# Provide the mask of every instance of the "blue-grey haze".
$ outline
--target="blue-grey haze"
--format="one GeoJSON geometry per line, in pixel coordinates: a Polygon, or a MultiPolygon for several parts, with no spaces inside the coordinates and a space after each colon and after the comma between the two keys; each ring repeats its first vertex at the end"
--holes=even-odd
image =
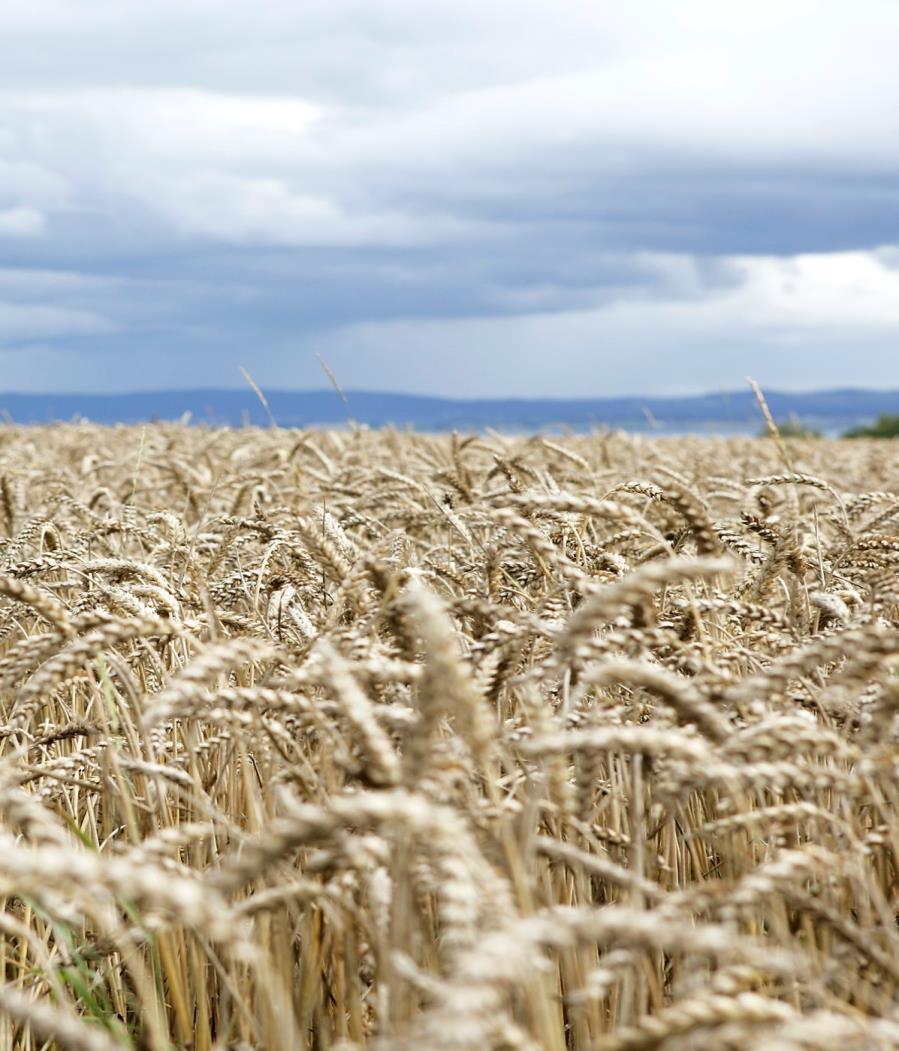
{"type": "MultiPolygon", "coordinates": [[[[409,428],[430,432],[498,430],[513,433],[626,430],[656,435],[756,435],[767,432],[765,422],[754,395],[747,391],[721,392],[697,396],[656,398],[642,397],[560,399],[449,399],[399,393],[328,389],[305,391],[269,390],[262,399],[250,389],[203,389],[102,394],[90,393],[0,394],[0,417],[20,425],[87,420],[104,424],[174,421],[201,426],[355,427],[360,426],[409,428]]],[[[772,413],[782,422],[798,421],[808,430],[835,437],[886,414],[899,416],[899,391],[871,391],[843,389],[808,393],[768,391],[766,399],[772,413]]]]}

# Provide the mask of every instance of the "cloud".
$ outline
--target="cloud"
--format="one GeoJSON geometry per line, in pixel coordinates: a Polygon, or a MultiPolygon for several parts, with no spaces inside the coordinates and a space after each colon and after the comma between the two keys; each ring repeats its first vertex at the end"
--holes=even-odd
{"type": "MultiPolygon", "coordinates": [[[[639,247],[695,247],[705,233],[704,212],[719,227],[736,204],[737,221],[727,224],[732,237],[765,205],[806,214],[809,182],[820,199],[815,220],[827,224],[827,182],[888,175],[899,162],[899,146],[888,136],[899,80],[892,55],[899,44],[899,28],[885,5],[872,1],[861,18],[835,2],[717,6],[701,0],[676,13],[661,0],[644,0],[627,12],[604,5],[570,5],[563,18],[549,0],[497,1],[497,7],[437,0],[424,12],[409,0],[391,0],[374,10],[360,2],[268,3],[264,21],[238,2],[80,5],[77,20],[58,3],[41,3],[34,11],[12,0],[0,18],[12,41],[13,65],[0,76],[0,105],[10,158],[0,137],[0,164],[26,163],[75,193],[58,209],[121,212],[136,202],[149,225],[179,238],[186,233],[257,245],[335,243],[394,244],[467,236],[472,239],[556,217],[639,247]],[[167,40],[163,63],[152,44],[167,40]],[[41,56],[57,56],[54,73],[41,56]]],[[[879,214],[892,229],[899,225],[896,197],[879,214]]]]}
{"type": "Polygon", "coordinates": [[[391,321],[350,325],[338,333],[321,336],[314,346],[327,355],[345,384],[384,389],[383,374],[404,373],[410,388],[469,396],[479,393],[495,395],[627,393],[740,387],[749,371],[772,385],[808,389],[835,383],[880,386],[895,381],[895,348],[899,338],[899,279],[895,249],[876,252],[802,256],[793,259],[735,257],[718,259],[710,272],[690,257],[653,257],[643,262],[657,279],[590,307],[487,317],[391,321]],[[516,365],[512,373],[504,356],[491,353],[495,347],[507,348],[516,365]]]}
{"type": "Polygon", "coordinates": [[[726,299],[727,307],[747,327],[802,328],[826,339],[829,334],[844,338],[846,331],[882,331],[899,333],[899,269],[895,267],[896,249],[885,249],[880,251],[802,255],[787,259],[758,257],[734,259],[730,264],[741,279],[739,287],[726,299]]]}
{"type": "MultiPolygon", "coordinates": [[[[312,103],[286,98],[255,98],[184,89],[91,89],[64,93],[42,92],[0,94],[0,107],[16,134],[17,149],[30,137],[43,145],[32,160],[35,171],[54,162],[46,143],[64,152],[74,129],[78,129],[77,157],[60,157],[56,164],[65,166],[72,194],[58,203],[60,213],[68,216],[80,206],[117,216],[136,202],[148,222],[158,224],[175,240],[190,235],[237,243],[272,245],[394,245],[466,237],[488,228],[488,223],[417,206],[407,212],[356,192],[344,194],[335,182],[337,163],[327,157],[327,146],[315,133],[322,111],[312,103]]],[[[23,226],[27,209],[17,208],[9,214],[23,226]]]]}
{"type": "Polygon", "coordinates": [[[13,238],[28,238],[41,236],[46,231],[46,220],[44,215],[36,209],[26,206],[19,206],[0,211],[0,238],[6,237],[13,238]]]}
{"type": "Polygon", "coordinates": [[[819,382],[834,382],[848,367],[837,351],[855,347],[854,364],[887,383],[883,354],[896,334],[899,149],[891,130],[899,94],[899,25],[892,0],[872,0],[854,11],[836,0],[611,4],[548,0],[381,0],[266,0],[262,7],[233,0],[28,0],[0,4],[0,231],[8,270],[0,273],[0,298],[8,382],[76,383],[91,354],[105,363],[94,380],[112,384],[236,382],[249,345],[268,385],[320,383],[313,349],[336,355],[347,383],[439,390],[575,393],[605,385],[704,383],[748,370],[744,359],[757,354],[786,382],[816,343],[833,351],[819,382]],[[613,351],[653,365],[612,361],[613,351]]]}
{"type": "Polygon", "coordinates": [[[102,333],[109,332],[113,327],[109,320],[88,311],[61,308],[44,304],[0,303],[0,349],[22,341],[43,340],[49,337],[102,333]]]}

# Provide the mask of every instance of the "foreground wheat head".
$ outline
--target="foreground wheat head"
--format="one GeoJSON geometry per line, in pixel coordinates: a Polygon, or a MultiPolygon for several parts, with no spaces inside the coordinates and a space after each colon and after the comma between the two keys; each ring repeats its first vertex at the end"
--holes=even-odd
{"type": "Polygon", "coordinates": [[[899,931],[897,927],[899,642],[899,464],[888,443],[655,440],[601,434],[583,438],[431,437],[356,429],[344,433],[73,426],[0,431],[0,1051],[337,1048],[556,1051],[873,1049],[899,1047],[899,931]]]}

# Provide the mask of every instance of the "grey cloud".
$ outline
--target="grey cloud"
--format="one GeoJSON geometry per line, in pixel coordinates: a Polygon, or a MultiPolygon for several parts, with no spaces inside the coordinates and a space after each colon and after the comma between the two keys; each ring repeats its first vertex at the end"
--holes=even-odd
{"type": "Polygon", "coordinates": [[[838,0],[715,4],[705,0],[675,10],[664,0],[589,5],[538,0],[433,0],[328,0],[218,3],[7,0],[0,9],[5,61],[0,73],[0,323],[6,384],[133,386],[238,383],[241,363],[275,387],[321,382],[314,350],[333,355],[347,384],[488,393],[583,393],[586,388],[701,386],[763,368],[786,384],[818,344],[822,383],[836,382],[847,361],[826,348],[853,348],[852,365],[871,382],[895,382],[883,364],[899,323],[892,310],[894,257],[879,247],[899,243],[899,147],[889,131],[899,92],[899,24],[881,0],[850,13],[838,0]],[[801,260],[831,252],[833,265],[801,260]]]}

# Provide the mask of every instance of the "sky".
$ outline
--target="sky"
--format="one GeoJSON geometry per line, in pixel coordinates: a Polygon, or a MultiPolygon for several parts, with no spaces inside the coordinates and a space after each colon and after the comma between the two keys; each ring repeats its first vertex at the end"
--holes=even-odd
{"type": "Polygon", "coordinates": [[[771,388],[807,390],[836,386],[899,387],[899,5],[882,0],[714,0],[252,0],[1,0],[0,10],[0,391],[105,391],[242,385],[241,366],[264,388],[326,387],[317,355],[323,355],[344,387],[466,396],[606,396],[625,393],[674,394],[743,387],[749,373],[771,388]]]}

